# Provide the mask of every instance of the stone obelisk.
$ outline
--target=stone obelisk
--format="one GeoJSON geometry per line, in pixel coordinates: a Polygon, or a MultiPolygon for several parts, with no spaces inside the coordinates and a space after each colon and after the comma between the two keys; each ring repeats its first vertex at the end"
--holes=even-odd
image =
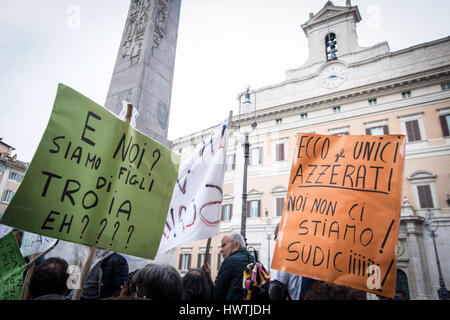
{"type": "Polygon", "coordinates": [[[136,121],[136,129],[166,146],[171,147],[171,143],[167,138],[171,96],[179,21],[181,0],[131,0],[130,7],[105,104],[105,107],[117,115],[122,111],[122,100],[131,103],[137,110],[139,115],[136,121]]]}

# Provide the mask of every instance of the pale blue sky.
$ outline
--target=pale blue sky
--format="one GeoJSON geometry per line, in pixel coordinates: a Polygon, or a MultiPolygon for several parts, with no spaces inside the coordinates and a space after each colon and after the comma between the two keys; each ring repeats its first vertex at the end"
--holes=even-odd
{"type": "MultiPolygon", "coordinates": [[[[130,1],[126,0],[24,0],[18,1],[0,0],[0,137],[15,148],[19,159],[30,162],[45,129],[52,107],[58,82],[65,83],[100,104],[104,104],[130,1]]],[[[285,81],[285,70],[300,67],[307,59],[308,43],[300,25],[308,20],[309,12],[318,12],[327,1],[321,0],[182,0],[182,4],[169,128],[169,140],[218,124],[226,118],[230,110],[237,112],[237,96],[249,83],[255,88],[285,81]]],[[[363,20],[357,26],[359,45],[365,47],[384,41],[388,42],[391,52],[450,35],[450,0],[420,0],[353,0],[352,5],[358,5],[363,20]]],[[[345,0],[334,0],[335,5],[345,5],[345,0]]]]}

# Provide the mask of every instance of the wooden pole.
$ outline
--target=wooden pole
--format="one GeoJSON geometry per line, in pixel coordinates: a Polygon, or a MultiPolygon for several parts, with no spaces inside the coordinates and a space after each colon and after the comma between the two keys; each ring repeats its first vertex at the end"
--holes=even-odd
{"type": "Polygon", "coordinates": [[[208,261],[209,254],[210,250],[211,242],[211,238],[208,238],[207,243],[206,251],[205,253],[205,257],[203,265],[207,265],[208,261]]]}
{"type": "Polygon", "coordinates": [[[31,262],[26,265],[24,269],[24,272],[26,269],[26,274],[24,280],[19,300],[26,300],[28,299],[29,291],[29,282],[32,275],[34,271],[35,265],[36,259],[35,261],[36,254],[34,254],[33,253],[31,262]]]}
{"type": "Polygon", "coordinates": [[[93,259],[94,259],[97,248],[94,246],[90,246],[86,260],[83,266],[83,269],[80,276],[80,288],[75,290],[72,300],[80,300],[81,294],[88,276],[90,271],[93,259]]]}
{"type": "Polygon", "coordinates": [[[125,117],[125,122],[130,123],[131,121],[133,110],[133,105],[131,104],[127,104],[127,111],[125,117]]]}
{"type": "MultiPolygon", "coordinates": [[[[72,300],[80,300],[81,294],[88,276],[91,268],[92,263],[96,253],[97,249],[95,246],[90,246],[88,254],[80,276],[80,288],[75,290],[72,300]]],[[[133,105],[131,104],[127,104],[127,111],[125,117],[125,122],[130,123],[132,118],[133,109],[133,105]]]]}

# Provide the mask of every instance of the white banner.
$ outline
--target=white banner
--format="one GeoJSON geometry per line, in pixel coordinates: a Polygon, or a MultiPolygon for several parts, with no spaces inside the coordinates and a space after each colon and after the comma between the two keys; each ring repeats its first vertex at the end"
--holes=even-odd
{"type": "Polygon", "coordinates": [[[55,244],[57,240],[55,239],[32,233],[28,232],[24,232],[21,243],[20,251],[24,257],[29,256],[33,254],[38,254],[43,252],[55,244]]]}
{"type": "Polygon", "coordinates": [[[13,230],[11,227],[0,224],[0,239],[4,237],[6,235],[13,230]]]}
{"type": "Polygon", "coordinates": [[[230,117],[214,130],[208,138],[198,145],[192,155],[180,165],[177,181],[173,193],[162,238],[158,252],[158,255],[183,243],[209,238],[219,233],[219,226],[221,218],[221,208],[223,193],[223,184],[225,169],[226,156],[230,117]]]}
{"type": "MultiPolygon", "coordinates": [[[[0,239],[4,237],[6,235],[13,230],[11,227],[1,224],[0,225],[0,239]]],[[[0,212],[0,218],[2,217],[3,213],[4,212],[0,212]]]]}

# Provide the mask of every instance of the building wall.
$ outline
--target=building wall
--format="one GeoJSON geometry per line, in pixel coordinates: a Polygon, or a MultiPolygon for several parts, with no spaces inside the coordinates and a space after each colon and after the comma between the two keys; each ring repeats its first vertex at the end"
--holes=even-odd
{"type": "Polygon", "coordinates": [[[16,155],[12,157],[11,152],[15,149],[1,141],[0,142],[0,215],[5,211],[9,201],[3,200],[6,190],[16,192],[19,186],[21,181],[20,176],[18,182],[10,178],[11,171],[23,177],[27,168],[28,164],[18,160],[16,155]]]}
{"type": "MultiPolygon", "coordinates": [[[[276,215],[275,199],[286,192],[298,133],[365,135],[367,129],[380,126],[387,126],[390,134],[407,134],[405,121],[418,120],[421,137],[420,141],[407,142],[406,146],[403,191],[404,204],[402,208],[398,252],[398,270],[406,275],[410,298],[415,299],[436,299],[439,286],[436,260],[433,245],[426,228],[427,213],[432,213],[435,223],[439,226],[438,249],[445,282],[450,286],[450,253],[445,246],[450,239],[450,210],[448,200],[450,180],[450,136],[444,136],[439,117],[450,113],[450,37],[390,53],[388,43],[377,44],[369,48],[360,48],[355,41],[354,25],[359,21],[357,7],[330,7],[337,16],[333,19],[339,41],[346,41],[344,53],[338,60],[326,63],[317,52],[320,48],[317,41],[324,37],[323,16],[328,5],[302,26],[310,40],[310,51],[318,54],[299,68],[287,70],[285,82],[252,91],[257,101],[257,129],[250,134],[250,148],[262,147],[262,164],[248,166],[248,200],[256,199],[261,201],[261,217],[247,218],[246,233],[248,244],[256,248],[261,262],[268,266],[275,243],[267,234],[268,225],[272,229],[281,220],[276,215]],[[322,86],[321,73],[327,66],[341,64],[346,72],[346,80],[338,88],[328,89],[322,86]],[[433,202],[433,209],[420,209],[417,185],[430,185],[433,202]],[[285,143],[285,161],[275,161],[275,147],[276,143],[285,143]],[[403,92],[410,92],[410,96],[402,97],[403,92]],[[376,104],[368,102],[375,98],[376,104]],[[354,52],[345,52],[350,47],[354,52]],[[346,36],[338,37],[343,31],[346,36]],[[268,217],[264,214],[267,209],[268,217]]],[[[225,233],[240,232],[244,157],[242,148],[243,138],[236,129],[230,136],[228,154],[236,154],[235,170],[225,172],[224,204],[233,204],[233,219],[221,223],[221,233],[213,238],[213,258],[219,248],[220,240],[225,233]]],[[[174,150],[181,150],[183,156],[189,154],[191,147],[208,135],[211,128],[174,141],[174,150]]],[[[197,252],[196,244],[181,245],[177,250],[197,252]]],[[[241,127],[247,129],[254,120],[248,116],[241,118],[241,127]]],[[[213,260],[212,274],[214,279],[218,268],[213,260]]],[[[237,129],[237,115],[233,120],[237,129]]]]}

